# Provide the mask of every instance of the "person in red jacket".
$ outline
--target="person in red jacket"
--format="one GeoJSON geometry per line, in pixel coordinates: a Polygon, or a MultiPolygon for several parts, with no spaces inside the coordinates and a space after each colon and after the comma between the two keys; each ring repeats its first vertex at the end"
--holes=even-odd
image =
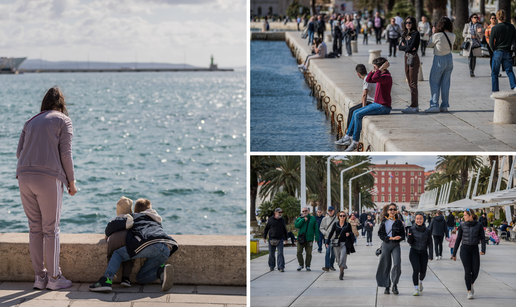
{"type": "Polygon", "coordinates": [[[391,100],[392,78],[390,73],[387,69],[390,65],[386,58],[380,57],[373,60],[374,69],[366,76],[366,82],[371,83],[376,83],[374,102],[354,112],[350,125],[344,137],[339,141],[340,145],[349,146],[345,151],[349,152],[354,151],[357,149],[362,127],[362,120],[364,116],[371,115],[380,115],[389,114],[391,111],[391,100]]]}

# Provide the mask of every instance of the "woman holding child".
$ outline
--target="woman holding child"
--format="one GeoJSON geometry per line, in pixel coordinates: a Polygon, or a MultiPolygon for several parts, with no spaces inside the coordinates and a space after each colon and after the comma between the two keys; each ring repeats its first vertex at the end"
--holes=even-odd
{"type": "Polygon", "coordinates": [[[408,16],[405,22],[405,28],[401,39],[401,43],[399,47],[399,51],[405,51],[404,64],[405,62],[405,72],[411,95],[411,105],[402,111],[404,113],[414,114],[419,112],[418,99],[418,75],[420,64],[420,60],[418,55],[418,51],[420,43],[420,34],[417,30],[417,25],[414,17],[408,16]]]}
{"type": "Polygon", "coordinates": [[[77,191],[75,184],[72,150],[73,126],[66,107],[65,98],[57,86],[49,89],[42,100],[40,113],[34,116],[25,123],[18,143],[17,154],[18,161],[16,175],[19,185],[21,201],[29,222],[29,245],[31,260],[35,274],[34,288],[55,290],[72,287],[72,282],[64,277],[61,272],[59,266],[60,244],[59,230],[63,192],[63,184],[67,187],[68,192],[72,197],[77,191]],[[46,268],[43,260],[46,259],[46,268]]]}

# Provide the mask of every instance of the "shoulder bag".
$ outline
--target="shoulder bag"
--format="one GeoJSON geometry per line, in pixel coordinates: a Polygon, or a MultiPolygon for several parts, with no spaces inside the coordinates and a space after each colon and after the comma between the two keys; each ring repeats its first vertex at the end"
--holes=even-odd
{"type": "MultiPolygon", "coordinates": [[[[381,241],[380,244],[379,249],[378,247],[376,251],[375,252],[375,253],[377,257],[381,255],[382,251],[382,247],[383,241],[381,241]]],[[[392,227],[390,232],[389,230],[389,233],[387,235],[391,233],[392,231],[392,227]]]]}
{"type": "Polygon", "coordinates": [[[332,247],[339,247],[340,243],[339,245],[339,239],[341,235],[343,230],[346,227],[347,221],[341,229],[341,232],[340,232],[338,237],[334,239],[331,240],[331,243],[332,247]]]}
{"type": "Polygon", "coordinates": [[[308,221],[306,223],[307,226],[306,227],[305,233],[299,234],[298,237],[298,244],[302,244],[301,245],[306,243],[307,242],[306,237],[306,232],[308,228],[308,225],[310,221],[310,219],[308,219],[308,221]]]}
{"type": "Polygon", "coordinates": [[[443,31],[442,33],[444,34],[449,44],[451,50],[453,50],[453,47],[446,33],[443,31]]]}

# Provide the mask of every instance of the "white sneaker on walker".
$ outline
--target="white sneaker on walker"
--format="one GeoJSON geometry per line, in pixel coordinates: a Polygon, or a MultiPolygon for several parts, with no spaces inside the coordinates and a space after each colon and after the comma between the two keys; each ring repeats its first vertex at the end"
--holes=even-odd
{"type": "Polygon", "coordinates": [[[425,110],[425,113],[438,113],[440,112],[440,108],[438,107],[430,107],[430,108],[425,110]]]}
{"type": "Polygon", "coordinates": [[[72,286],[72,282],[69,280],[67,280],[62,274],[55,279],[51,278],[53,277],[48,277],[48,283],[46,287],[46,289],[53,290],[57,290],[71,287],[72,286]]]}
{"type": "Polygon", "coordinates": [[[349,146],[345,151],[346,152],[352,152],[356,150],[358,146],[358,143],[352,142],[349,146]]]}

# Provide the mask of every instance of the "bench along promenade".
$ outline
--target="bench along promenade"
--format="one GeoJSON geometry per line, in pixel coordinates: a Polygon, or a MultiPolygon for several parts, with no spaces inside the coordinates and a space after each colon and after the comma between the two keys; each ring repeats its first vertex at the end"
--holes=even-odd
{"type": "MultiPolygon", "coordinates": [[[[433,59],[433,49],[427,49],[426,57],[421,57],[423,76],[424,81],[418,81],[418,89],[420,114],[404,114],[400,112],[409,104],[410,94],[404,71],[404,53],[397,51],[397,57],[388,57],[388,44],[384,42],[376,46],[374,37],[369,37],[369,45],[363,45],[360,34],[357,46],[358,52],[349,57],[317,59],[310,62],[309,71],[305,76],[308,80],[312,78],[320,88],[315,94],[321,97],[323,110],[328,108],[330,119],[332,110],[334,123],[341,114],[345,124],[350,107],[360,102],[362,91],[362,81],[356,75],[355,66],[360,63],[366,65],[368,71],[372,69],[372,64],[368,64],[370,55],[369,50],[380,50],[382,56],[387,58],[391,65],[389,69],[393,78],[392,97],[392,110],[389,115],[375,116],[366,116],[363,121],[362,138],[363,150],[381,151],[516,151],[516,124],[500,124],[493,121],[495,114],[495,100],[491,98],[491,78],[488,59],[478,58],[474,78],[470,77],[466,58],[453,53],[454,68],[451,79],[450,100],[449,112],[445,113],[427,114],[421,111],[429,108],[430,88],[428,81],[433,59]]],[[[299,62],[304,60],[311,52],[306,39],[301,39],[301,32],[290,31],[270,33],[251,32],[251,39],[264,39],[279,40],[283,35],[289,47],[299,62]]],[[[509,81],[503,71],[503,76],[500,80],[500,91],[510,91],[509,81]]],[[[499,109],[498,113],[510,113],[508,117],[516,117],[510,109],[499,109]]],[[[332,51],[332,42],[326,42],[329,51],[332,51]]]]}
{"type": "Polygon", "coordinates": [[[64,275],[74,283],[73,287],[59,291],[47,291],[33,290],[34,275],[29,252],[29,233],[0,233],[0,254],[3,258],[0,262],[0,306],[76,306],[102,306],[107,302],[120,302],[115,306],[151,306],[181,306],[196,304],[191,306],[246,306],[246,236],[196,235],[173,235],[181,248],[166,261],[174,267],[174,286],[167,292],[162,292],[158,280],[148,285],[140,285],[136,283],[136,275],[146,259],[136,259],[131,278],[132,288],[120,287],[121,269],[117,273],[111,293],[89,292],[89,286],[102,276],[107,266],[107,244],[102,234],[61,234],[60,266],[64,275]]]}
{"type": "MultiPolygon", "coordinates": [[[[296,256],[297,247],[284,247],[285,261],[285,272],[281,273],[276,269],[271,272],[268,265],[268,255],[262,256],[251,261],[250,274],[251,307],[259,307],[344,306],[348,307],[391,306],[410,306],[483,307],[487,306],[506,307],[515,306],[516,294],[516,267],[512,264],[516,251],[516,243],[502,240],[499,245],[487,245],[486,255],[480,256],[480,272],[475,284],[474,300],[468,300],[464,277],[464,271],[459,254],[456,262],[450,259],[450,251],[447,240],[443,244],[443,259],[429,261],[427,274],[423,282],[424,289],[419,296],[413,296],[412,268],[409,259],[409,245],[405,242],[401,242],[401,274],[398,286],[399,295],[384,295],[384,288],[377,288],[376,273],[379,258],[375,257],[375,250],[379,247],[378,226],[373,229],[373,246],[366,246],[366,239],[359,236],[355,253],[348,255],[347,262],[348,268],[342,281],[338,279],[339,271],[335,262],[336,271],[325,272],[321,269],[324,265],[325,247],[321,253],[317,253],[317,242],[312,253],[311,271],[297,271],[298,263],[296,256]]],[[[260,239],[260,250],[267,250],[267,245],[260,239]]]]}

